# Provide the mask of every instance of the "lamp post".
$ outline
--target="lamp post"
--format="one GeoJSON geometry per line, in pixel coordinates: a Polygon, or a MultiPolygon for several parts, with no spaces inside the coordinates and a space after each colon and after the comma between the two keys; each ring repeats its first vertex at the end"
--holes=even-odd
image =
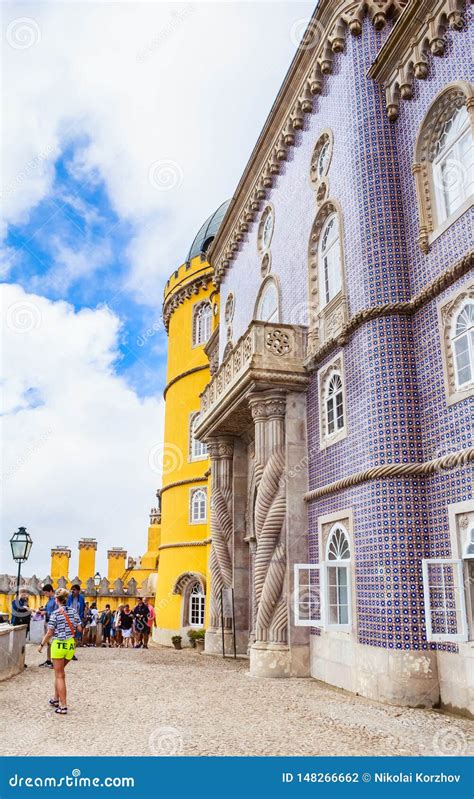
{"type": "Polygon", "coordinates": [[[33,542],[25,527],[19,527],[18,531],[14,533],[10,541],[13,559],[18,565],[16,597],[18,598],[20,588],[21,568],[21,564],[27,561],[33,542]]]}
{"type": "Polygon", "coordinates": [[[96,591],[96,600],[98,595],[98,591],[101,581],[101,576],[99,572],[96,572],[96,573],[93,578],[96,591]]]}

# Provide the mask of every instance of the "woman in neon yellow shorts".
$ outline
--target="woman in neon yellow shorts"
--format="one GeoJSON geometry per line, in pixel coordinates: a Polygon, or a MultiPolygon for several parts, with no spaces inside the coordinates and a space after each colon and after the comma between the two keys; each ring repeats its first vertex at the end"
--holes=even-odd
{"type": "Polygon", "coordinates": [[[47,631],[39,648],[40,653],[47,643],[52,639],[51,650],[51,657],[53,664],[55,676],[55,691],[54,698],[49,700],[49,704],[54,707],[57,714],[67,715],[65,667],[73,657],[75,650],[75,636],[77,631],[82,632],[81,620],[77,612],[72,606],[68,607],[66,605],[69,593],[66,589],[59,588],[55,593],[57,608],[50,616],[47,626],[47,631]]]}

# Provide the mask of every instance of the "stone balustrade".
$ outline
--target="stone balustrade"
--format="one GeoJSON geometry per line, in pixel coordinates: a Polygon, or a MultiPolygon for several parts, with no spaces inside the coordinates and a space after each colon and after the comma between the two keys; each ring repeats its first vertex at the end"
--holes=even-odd
{"type": "Polygon", "coordinates": [[[260,388],[281,388],[289,390],[305,390],[309,378],[303,364],[306,351],[306,328],[301,326],[253,321],[247,330],[220,366],[212,379],[201,395],[201,416],[197,434],[200,438],[212,432],[214,420],[231,407],[235,399],[239,399],[248,388],[256,385],[260,388]]]}

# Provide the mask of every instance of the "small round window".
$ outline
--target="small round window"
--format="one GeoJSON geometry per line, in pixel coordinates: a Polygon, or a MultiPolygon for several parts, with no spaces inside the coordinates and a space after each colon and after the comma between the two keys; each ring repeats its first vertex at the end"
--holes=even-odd
{"type": "Polygon", "coordinates": [[[263,253],[269,250],[274,228],[274,211],[272,206],[268,205],[263,211],[258,230],[258,247],[260,252],[263,253]]]}
{"type": "Polygon", "coordinates": [[[332,139],[332,133],[329,131],[324,131],[321,135],[316,143],[311,161],[310,178],[313,185],[317,186],[322,179],[327,175],[331,161],[333,140],[332,139]]]}

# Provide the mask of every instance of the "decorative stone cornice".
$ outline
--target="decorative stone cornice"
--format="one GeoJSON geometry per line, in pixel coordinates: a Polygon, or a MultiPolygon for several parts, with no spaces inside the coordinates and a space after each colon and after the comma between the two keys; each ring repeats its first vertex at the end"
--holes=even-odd
{"type": "Polygon", "coordinates": [[[212,273],[208,272],[190,278],[187,282],[170,293],[165,299],[163,306],[163,320],[166,330],[168,330],[170,318],[174,311],[188,299],[194,295],[198,295],[201,290],[207,289],[212,280],[212,273]]]}
{"type": "Polygon", "coordinates": [[[79,550],[85,549],[86,550],[90,549],[97,550],[97,540],[94,538],[83,538],[79,540],[78,545],[79,550]]]}
{"type": "Polygon", "coordinates": [[[349,338],[359,327],[367,322],[389,315],[413,315],[428,302],[435,298],[454,283],[461,277],[471,271],[474,266],[474,251],[470,251],[425,287],[409,301],[393,303],[363,309],[354,315],[342,328],[338,336],[327,340],[320,348],[305,361],[305,366],[308,371],[313,371],[318,365],[330,352],[338,347],[343,346],[348,342],[349,338]]]}
{"type": "Polygon", "coordinates": [[[152,507],[150,511],[150,525],[159,525],[161,522],[161,508],[159,507],[152,507]]]}
{"type": "Polygon", "coordinates": [[[381,479],[390,479],[402,477],[427,477],[438,472],[459,468],[468,464],[474,462],[474,446],[427,462],[400,464],[386,464],[355,473],[347,477],[308,492],[304,496],[305,502],[310,502],[323,496],[346,489],[364,482],[381,479]]]}
{"type": "Polygon", "coordinates": [[[389,16],[397,17],[403,10],[409,0],[320,0],[261,133],[220,228],[210,249],[210,261],[214,271],[214,282],[218,285],[240,249],[241,243],[255,221],[285,161],[289,158],[291,149],[296,143],[297,132],[304,128],[306,115],[315,112],[315,99],[323,90],[325,76],[333,72],[334,53],[343,53],[348,30],[352,35],[361,35],[364,16],[368,15],[377,31],[384,26],[389,16]]]}
{"type": "Polygon", "coordinates": [[[56,556],[64,556],[68,558],[72,557],[71,556],[71,550],[66,546],[58,546],[56,547],[51,549],[51,556],[55,555],[56,556]]]}
{"type": "Polygon", "coordinates": [[[426,79],[429,73],[431,56],[437,57],[444,56],[446,43],[445,35],[448,29],[462,31],[466,25],[464,13],[467,0],[410,0],[408,6],[380,51],[368,74],[372,78],[384,86],[386,92],[387,112],[391,120],[397,120],[401,100],[410,100],[413,96],[414,79],[426,79]]]}
{"type": "Polygon", "coordinates": [[[203,365],[194,367],[179,374],[172,378],[165,387],[163,391],[163,398],[166,399],[167,393],[171,386],[180,380],[186,377],[201,371],[210,369],[208,364],[203,365]]]}
{"type": "Polygon", "coordinates": [[[124,560],[127,556],[127,552],[124,549],[120,548],[111,548],[113,549],[107,551],[107,558],[110,559],[119,559],[123,558],[124,560]]]}

